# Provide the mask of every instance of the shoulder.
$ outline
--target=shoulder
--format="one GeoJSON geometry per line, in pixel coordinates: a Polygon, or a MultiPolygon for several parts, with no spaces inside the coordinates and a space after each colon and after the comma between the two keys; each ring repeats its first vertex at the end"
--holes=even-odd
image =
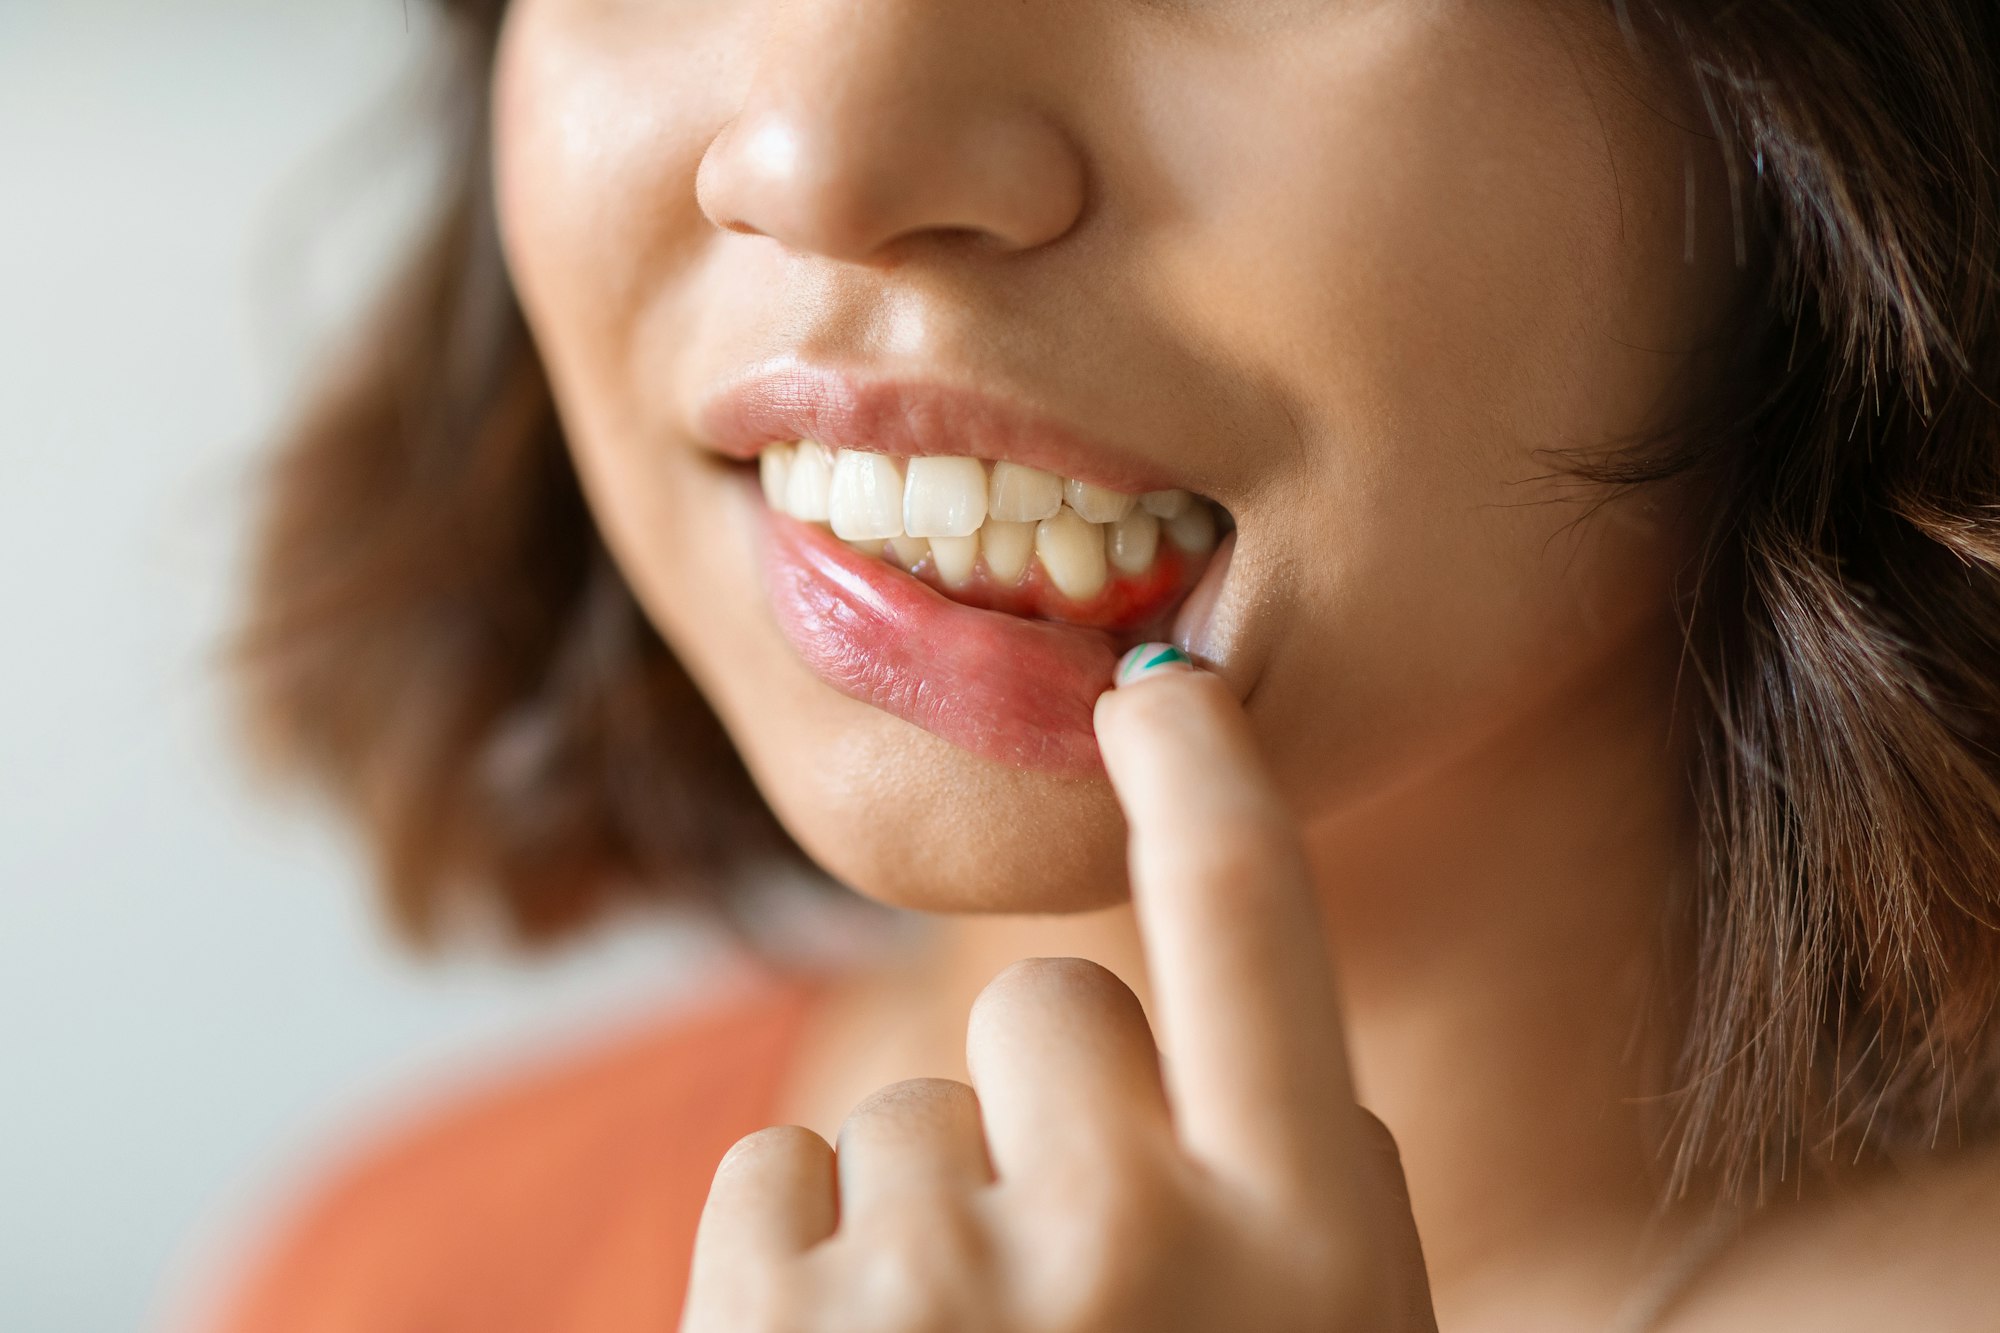
{"type": "Polygon", "coordinates": [[[1807,1207],[1782,1210],[1750,1226],[1707,1282],[1699,1282],[1670,1328],[1769,1330],[1796,1328],[1836,1333],[1915,1327],[1942,1333],[1992,1329],[2000,1296],[2000,1144],[1947,1152],[1831,1194],[1807,1207]]]}
{"type": "Polygon", "coordinates": [[[225,1333],[313,1333],[399,1327],[505,1333],[518,1329],[617,1330],[674,1326],[687,1256],[713,1167],[731,1143],[763,1124],[797,1028],[818,990],[812,981],[738,977],[699,1004],[595,1041],[589,1047],[465,1090],[353,1150],[289,1211],[215,1327],[225,1333]]]}

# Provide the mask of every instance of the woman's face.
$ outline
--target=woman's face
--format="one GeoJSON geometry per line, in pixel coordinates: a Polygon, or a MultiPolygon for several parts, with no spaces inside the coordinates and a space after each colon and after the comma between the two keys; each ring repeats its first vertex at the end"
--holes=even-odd
{"type": "MultiPolygon", "coordinates": [[[[1725,194],[1700,117],[1637,66],[1606,6],[1563,0],[739,0],[514,0],[496,73],[498,196],[506,251],[600,527],[641,601],[713,703],[780,817],[821,865],[864,893],[928,909],[1064,910],[1105,904],[1123,894],[1123,824],[1088,748],[1088,702],[1126,643],[1174,629],[1236,687],[1301,818],[1326,817],[1619,677],[1642,678],[1669,648],[1665,591],[1683,545],[1663,495],[1611,497],[1556,477],[1549,450],[1598,447],[1639,436],[1678,405],[1735,283],[1725,194]],[[940,563],[981,547],[955,529],[911,575],[768,510],[749,454],[763,436],[849,446],[848,511],[918,527],[891,494],[910,450],[1032,465],[1129,493],[1182,487],[1235,526],[1218,551],[1154,525],[1154,562],[1097,594],[1090,544],[1113,540],[1073,513],[1018,529],[1033,620],[995,609],[985,556],[959,592],[940,563]],[[773,370],[744,406],[725,392],[773,370]]],[[[971,504],[965,464],[924,463],[925,507],[971,504]]],[[[783,479],[780,508],[818,485],[783,479]]],[[[1117,538],[1143,548],[1145,519],[1117,538]]]]}

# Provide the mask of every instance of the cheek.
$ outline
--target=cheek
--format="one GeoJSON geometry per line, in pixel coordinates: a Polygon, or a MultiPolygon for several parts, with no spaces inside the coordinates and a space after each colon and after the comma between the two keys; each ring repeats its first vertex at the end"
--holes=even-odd
{"type": "MultiPolygon", "coordinates": [[[[1561,448],[1593,449],[1642,437],[1686,388],[1691,356],[1734,285],[1724,192],[1705,179],[1694,263],[1685,256],[1687,142],[1579,34],[1530,17],[1541,5],[1384,6],[1313,64],[1266,82],[1239,122],[1220,117],[1182,145],[1172,185],[1201,222],[1160,255],[1161,299],[1199,309],[1215,355],[1245,366],[1287,400],[1300,445],[1250,498],[1239,557],[1260,565],[1257,583],[1287,590],[1273,605],[1234,608],[1242,618],[1286,617],[1285,649],[1264,666],[1257,698],[1273,748],[1304,803],[1334,801],[1334,787],[1361,787],[1560,701],[1592,675],[1611,675],[1672,652],[1666,592],[1682,554],[1668,496],[1634,497],[1587,512],[1604,494],[1555,475],[1561,448]]],[[[1246,87],[1247,71],[1217,69],[1212,105],[1232,106],[1221,86],[1246,87]]]]}
{"type": "Polygon", "coordinates": [[[679,321],[690,307],[688,269],[711,229],[693,195],[694,170],[724,113],[700,80],[676,77],[676,62],[703,42],[712,50],[727,35],[682,30],[637,6],[558,0],[515,0],[504,27],[494,71],[494,151],[499,225],[508,268],[560,409],[567,439],[600,532],[649,611],[731,576],[741,563],[734,552],[692,540],[686,511],[698,490],[689,451],[667,445],[656,400],[672,396],[675,358],[648,340],[648,331],[679,321]]]}
{"type": "MultiPolygon", "coordinates": [[[[1322,801],[1531,707],[1635,645],[1672,561],[1663,531],[1623,506],[1585,522],[1561,492],[1529,480],[1551,468],[1539,448],[1595,444],[1639,430],[1665,390],[1703,304],[1678,275],[1681,157],[1613,86],[1584,87],[1574,52],[1527,16],[1541,1],[1378,5],[1316,57],[1129,46],[1129,79],[1108,70],[1092,94],[1105,119],[1093,142],[1131,230],[1115,260],[1134,318],[1160,316],[1194,359],[1239,369],[1299,427],[1299,448],[1269,450],[1254,491],[1231,499],[1242,525],[1238,557],[1261,599],[1227,613],[1281,624],[1252,705],[1277,764],[1302,801],[1322,801]]],[[[766,301],[786,284],[759,265],[776,247],[719,246],[693,188],[702,152],[742,98],[756,55],[733,25],[750,8],[515,0],[496,70],[496,160],[503,241],[603,534],[644,602],[724,718],[781,815],[813,856],[846,882],[918,906],[942,884],[960,891],[954,905],[1056,908],[1100,902],[1122,879],[1122,825],[1108,795],[993,772],[804,678],[766,620],[749,561],[700,519],[691,452],[660,439],[697,386],[673,382],[680,343],[701,342],[720,364],[747,358],[714,323],[742,293],[766,301]]]]}
{"type": "Polygon", "coordinates": [[[549,376],[597,526],[635,592],[726,724],[772,806],[812,858],[838,879],[885,901],[935,909],[1071,910],[1114,902],[1123,894],[1123,821],[1107,788],[1000,770],[829,690],[799,667],[769,621],[748,532],[717,523],[713,482],[675,433],[675,412],[697,386],[674,383],[685,343],[717,343],[702,314],[727,308],[732,290],[767,304],[780,288],[741,247],[731,247],[727,273],[714,263],[714,229],[695,198],[695,172],[733,97],[725,81],[755,62],[730,50],[731,32],[651,21],[607,26],[571,0],[516,0],[496,67],[494,132],[500,222],[509,267],[549,376]],[[675,78],[673,60],[701,51],[700,78],[675,78]]]}
{"type": "Polygon", "coordinates": [[[652,351],[640,335],[648,325],[677,322],[687,310],[685,272],[712,231],[694,198],[693,179],[701,155],[727,114],[729,88],[708,72],[741,65],[727,53],[733,35],[712,24],[669,23],[631,6],[578,5],[571,0],[516,0],[506,21],[494,74],[494,144],[499,221],[508,265],[574,437],[583,444],[645,427],[646,387],[660,384],[667,361],[648,364],[652,351]],[[693,49],[713,56],[701,78],[683,77],[693,49]]]}

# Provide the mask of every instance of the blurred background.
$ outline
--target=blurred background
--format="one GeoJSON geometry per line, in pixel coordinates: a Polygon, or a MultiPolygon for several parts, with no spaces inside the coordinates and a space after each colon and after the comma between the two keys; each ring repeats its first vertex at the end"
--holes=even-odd
{"type": "Polygon", "coordinates": [[[429,168],[412,108],[430,37],[422,5],[394,0],[0,0],[0,834],[0,1331],[64,1333],[177,1327],[296,1179],[364,1126],[446,1083],[675,999],[697,981],[708,951],[698,934],[669,921],[617,929],[537,965],[478,956],[422,966],[396,954],[373,919],[363,866],[333,819],[286,795],[261,791],[236,762],[214,659],[236,586],[236,562],[258,452],[343,315],[363,300],[423,205],[429,168]]]}

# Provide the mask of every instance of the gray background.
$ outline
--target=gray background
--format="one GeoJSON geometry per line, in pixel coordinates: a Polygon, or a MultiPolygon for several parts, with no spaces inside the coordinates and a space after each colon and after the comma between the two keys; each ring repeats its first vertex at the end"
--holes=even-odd
{"type": "Polygon", "coordinates": [[[263,1209],[348,1126],[457,1071],[484,1067],[673,996],[693,980],[700,940],[668,923],[607,932],[547,966],[477,959],[424,969],[394,955],[370,915],[359,858],[324,814],[255,789],[232,756],[209,658],[229,605],[250,462],[330,323],[364,290],[422,194],[422,161],[381,160],[382,187],[358,193],[343,130],[393,94],[426,44],[421,5],[385,0],[0,0],[0,836],[0,1330],[15,1333],[121,1330],[177,1324],[263,1209]],[[300,232],[330,235],[301,251],[300,232]]]}

